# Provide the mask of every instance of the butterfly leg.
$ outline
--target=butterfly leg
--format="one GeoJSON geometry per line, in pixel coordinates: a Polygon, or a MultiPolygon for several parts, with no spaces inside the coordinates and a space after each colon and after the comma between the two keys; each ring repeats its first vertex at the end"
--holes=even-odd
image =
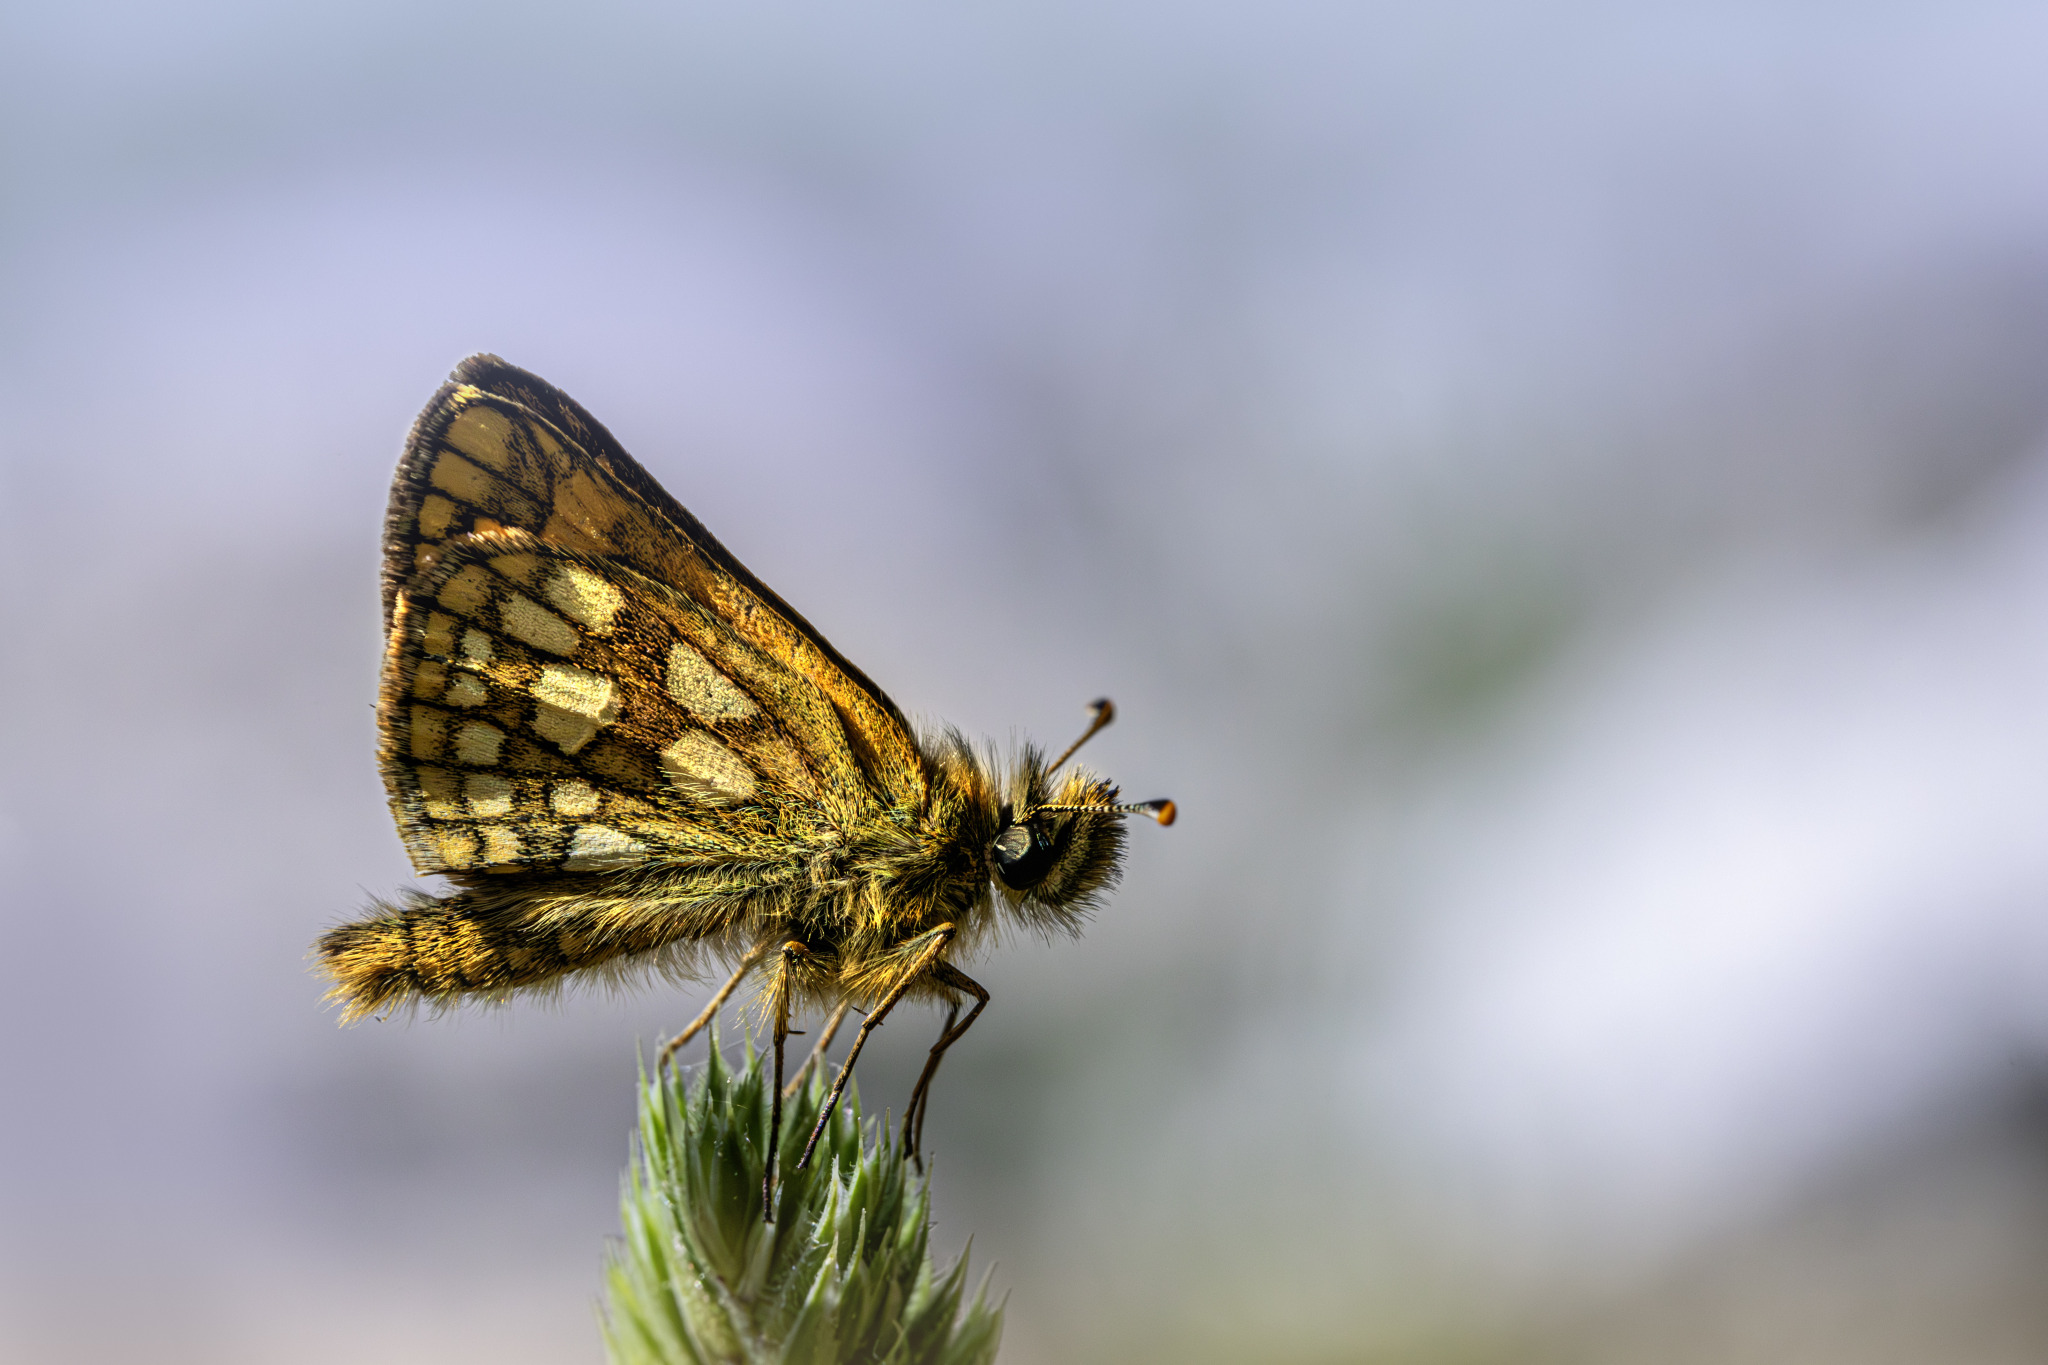
{"type": "Polygon", "coordinates": [[[826,1021],[819,1039],[784,1091],[785,1098],[793,1097],[806,1081],[812,1070],[824,1066],[827,1051],[851,1006],[851,1002],[842,1000],[826,1021]]]}
{"type": "Polygon", "coordinates": [[[774,993],[774,1023],[773,1040],[775,1075],[767,1149],[762,1188],[764,1222],[774,1222],[773,1196],[784,1100],[783,1081],[786,1041],[789,1034],[791,979],[795,960],[808,952],[804,944],[791,941],[785,943],[781,951],[780,973],[774,993]]]}
{"type": "Polygon", "coordinates": [[[825,1100],[815,1126],[797,1166],[798,1170],[806,1167],[846,1085],[856,1060],[870,1032],[881,1024],[912,983],[931,966],[957,933],[956,927],[948,922],[933,932],[931,940],[864,1020],[825,1100]]]}
{"type": "Polygon", "coordinates": [[[942,984],[975,997],[976,1002],[965,1018],[955,1026],[959,1008],[957,1003],[950,1008],[941,1036],[931,1049],[925,1066],[914,1088],[904,1119],[902,1141],[914,1164],[922,1171],[921,1153],[922,1131],[931,1086],[946,1050],[968,1031],[990,1000],[989,992],[970,977],[945,963],[937,963],[931,969],[931,975],[942,984]]]}
{"type": "Polygon", "coordinates": [[[899,1145],[909,1156],[921,1174],[922,1164],[915,1144],[921,1135],[920,1113],[928,1094],[929,1083],[937,1068],[937,1061],[959,1015],[960,1003],[956,1000],[949,1002],[945,1019],[942,1025],[940,1042],[934,1045],[912,1091],[903,1119],[899,1145]]]}
{"type": "Polygon", "coordinates": [[[755,966],[767,952],[767,946],[763,944],[750,949],[731,976],[700,1013],[683,1031],[668,1041],[658,1054],[657,1074],[668,1065],[674,1053],[711,1022],[732,994],[745,974],[755,966]]]}

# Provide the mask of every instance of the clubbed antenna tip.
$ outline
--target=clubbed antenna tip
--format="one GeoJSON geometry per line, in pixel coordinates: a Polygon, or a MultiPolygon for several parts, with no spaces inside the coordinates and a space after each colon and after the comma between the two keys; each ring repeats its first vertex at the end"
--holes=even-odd
{"type": "Polygon", "coordinates": [[[1177,805],[1167,798],[1134,803],[1108,804],[1087,803],[1044,805],[1031,808],[1031,816],[1049,812],[1085,812],[1122,815],[1137,814],[1148,815],[1164,827],[1173,824],[1177,815],[1177,805]]]}

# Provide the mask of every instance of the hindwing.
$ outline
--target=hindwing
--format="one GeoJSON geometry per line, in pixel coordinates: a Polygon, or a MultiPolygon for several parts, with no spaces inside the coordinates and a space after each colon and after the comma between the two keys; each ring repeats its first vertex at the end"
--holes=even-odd
{"type": "Polygon", "coordinates": [[[421,873],[604,872],[635,866],[652,858],[708,863],[781,858],[874,810],[878,801],[822,687],[750,643],[704,606],[635,571],[509,529],[468,535],[444,545],[433,569],[404,590],[397,605],[381,703],[382,764],[398,826],[421,873]]]}

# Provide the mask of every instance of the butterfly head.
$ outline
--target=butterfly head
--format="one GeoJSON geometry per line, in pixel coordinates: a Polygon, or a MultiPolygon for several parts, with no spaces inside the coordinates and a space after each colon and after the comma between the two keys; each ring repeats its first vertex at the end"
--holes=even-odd
{"type": "Polygon", "coordinates": [[[1126,817],[1144,813],[1164,824],[1172,824],[1176,810],[1170,800],[1119,804],[1115,785],[1085,770],[1060,771],[1078,747],[1114,717],[1114,707],[1105,699],[1094,704],[1095,718],[1087,732],[1050,765],[1039,751],[1028,747],[1009,777],[987,853],[991,871],[1011,913],[1031,925],[1077,929],[1080,918],[1120,877],[1126,817]]]}

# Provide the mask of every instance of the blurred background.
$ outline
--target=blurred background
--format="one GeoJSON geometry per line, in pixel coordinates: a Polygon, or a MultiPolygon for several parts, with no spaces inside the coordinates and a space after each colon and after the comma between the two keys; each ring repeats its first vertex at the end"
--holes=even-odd
{"type": "MultiPolygon", "coordinates": [[[[629,1129],[637,1047],[689,1017],[702,990],[336,1029],[303,956],[316,934],[409,877],[372,762],[379,518],[404,431],[455,361],[491,349],[572,392],[744,559],[916,715],[1061,745],[1105,692],[1123,715],[1088,755],[1136,797],[1176,797],[1180,826],[1134,829],[1127,886],[1081,942],[1019,941],[975,969],[996,1002],[948,1063],[931,1111],[938,1245],[997,1268],[1012,1361],[2037,1363],[2048,1355],[2048,10],[2021,4],[998,3],[994,4],[10,4],[0,15],[0,1058],[0,1359],[43,1362],[598,1362],[593,1307],[629,1129]]],[[[938,1020],[909,1015],[862,1064],[869,1107],[898,1107],[938,1020]]]]}

